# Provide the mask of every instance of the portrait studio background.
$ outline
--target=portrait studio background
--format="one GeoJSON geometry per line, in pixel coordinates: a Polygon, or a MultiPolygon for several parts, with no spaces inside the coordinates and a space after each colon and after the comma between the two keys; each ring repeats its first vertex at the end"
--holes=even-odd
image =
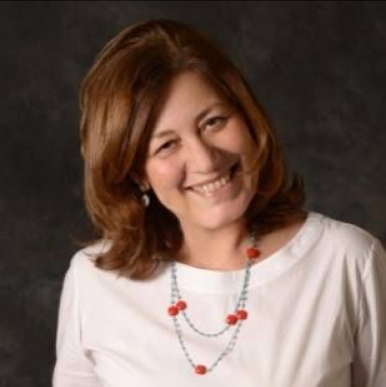
{"type": "Polygon", "coordinates": [[[75,242],[91,236],[82,200],[82,165],[79,153],[79,113],[77,96],[80,81],[103,45],[128,24],[153,18],[167,17],[190,24],[222,44],[243,71],[277,129],[291,167],[305,176],[308,208],[363,227],[386,243],[386,116],[384,112],[386,97],[386,6],[381,2],[243,2],[239,1],[199,2],[1,2],[0,7],[1,132],[0,149],[0,217],[2,222],[0,237],[0,386],[49,387],[55,359],[55,338],[59,297],[64,275],[72,255],[78,248],[75,242]]]}

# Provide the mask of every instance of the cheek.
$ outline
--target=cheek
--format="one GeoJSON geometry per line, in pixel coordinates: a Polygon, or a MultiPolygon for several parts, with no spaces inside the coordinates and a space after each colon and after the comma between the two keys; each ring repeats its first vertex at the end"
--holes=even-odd
{"type": "Polygon", "coordinates": [[[243,159],[248,160],[253,157],[256,152],[256,146],[254,141],[250,134],[249,135],[248,129],[242,126],[234,126],[233,130],[229,131],[227,135],[224,139],[224,148],[230,151],[231,153],[239,155],[243,159]]]}
{"type": "Polygon", "coordinates": [[[221,133],[224,135],[223,140],[225,142],[236,150],[241,150],[245,148],[246,144],[250,144],[253,140],[247,126],[243,120],[239,116],[234,116],[229,122],[227,128],[221,133]]]}
{"type": "Polygon", "coordinates": [[[176,168],[176,164],[171,162],[155,162],[154,164],[150,164],[147,168],[147,176],[150,184],[155,191],[165,189],[169,189],[178,186],[182,179],[182,174],[180,168],[176,168]]]}
{"type": "MultiPolygon", "coordinates": [[[[255,163],[257,152],[257,147],[255,142],[247,127],[243,124],[236,125],[229,138],[229,143],[234,153],[238,155],[245,172],[250,171],[250,169],[255,163]]],[[[249,174],[245,175],[246,183],[254,188],[256,185],[256,178],[255,174],[249,174]]]]}

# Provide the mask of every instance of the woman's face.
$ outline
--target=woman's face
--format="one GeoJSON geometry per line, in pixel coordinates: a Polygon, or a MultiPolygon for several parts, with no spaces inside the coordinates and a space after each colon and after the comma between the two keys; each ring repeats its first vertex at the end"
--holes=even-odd
{"type": "Polygon", "coordinates": [[[153,190],[159,201],[179,219],[183,230],[190,227],[196,227],[209,230],[213,230],[242,219],[247,207],[255,193],[257,179],[248,174],[240,174],[240,171],[246,171],[253,161],[255,154],[255,144],[241,116],[203,80],[196,73],[186,72],[175,78],[155,126],[150,140],[145,168],[146,178],[145,183],[153,190]]]}

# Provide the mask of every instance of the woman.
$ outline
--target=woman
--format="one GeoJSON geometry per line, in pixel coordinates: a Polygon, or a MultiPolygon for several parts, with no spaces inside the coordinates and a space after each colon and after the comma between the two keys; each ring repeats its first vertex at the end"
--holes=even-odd
{"type": "Polygon", "coordinates": [[[235,386],[241,386],[342,387],[355,386],[380,387],[386,385],[386,254],[379,240],[363,229],[303,208],[305,200],[303,180],[298,176],[290,177],[274,131],[240,72],[221,50],[192,28],[173,21],[155,20],[132,25],[107,44],[86,76],[81,91],[81,129],[82,153],[85,164],[85,196],[88,212],[98,234],[97,239],[74,254],[64,281],[60,306],[57,337],[57,358],[53,379],[54,387],[115,386],[235,386]]]}

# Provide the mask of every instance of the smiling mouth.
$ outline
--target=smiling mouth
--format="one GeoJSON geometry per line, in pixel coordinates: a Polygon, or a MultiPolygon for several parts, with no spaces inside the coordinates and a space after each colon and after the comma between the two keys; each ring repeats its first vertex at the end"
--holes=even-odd
{"type": "Polygon", "coordinates": [[[238,168],[238,163],[236,163],[221,176],[217,179],[209,183],[197,185],[188,188],[188,189],[203,195],[207,196],[211,196],[218,191],[227,185],[231,181],[234,176],[236,171],[238,168]]]}

